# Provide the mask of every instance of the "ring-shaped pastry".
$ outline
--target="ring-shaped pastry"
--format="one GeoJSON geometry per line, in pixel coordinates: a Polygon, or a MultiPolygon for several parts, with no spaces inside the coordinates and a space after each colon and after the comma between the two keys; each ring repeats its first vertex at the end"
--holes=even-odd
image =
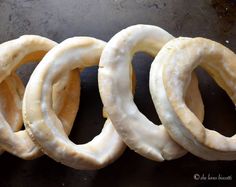
{"type": "MultiPolygon", "coordinates": [[[[26,35],[17,39],[6,42],[0,45],[0,83],[4,82],[4,80],[8,80],[9,76],[12,76],[17,68],[21,65],[31,62],[38,61],[51,49],[58,44],[46,38],[34,35],[26,35]]],[[[79,81],[78,71],[64,76],[62,80],[57,82],[54,86],[53,93],[53,107],[59,114],[63,121],[64,127],[67,133],[69,133],[73,124],[78,109],[79,101],[79,92],[80,88],[79,81]],[[70,92],[71,88],[77,90],[76,94],[70,92]],[[67,110],[71,110],[70,112],[67,110]]],[[[15,131],[8,122],[7,118],[0,112],[0,147],[9,152],[21,158],[26,159],[32,159],[38,157],[42,154],[39,148],[31,139],[26,130],[15,131]]],[[[15,84],[18,84],[16,79],[15,84]]]]}
{"type": "MultiPolygon", "coordinates": [[[[25,89],[23,84],[21,80],[16,74],[12,74],[0,84],[0,112],[9,124],[14,132],[20,130],[22,127],[23,122],[22,117],[22,104],[24,89],[25,89]]],[[[4,153],[4,151],[5,150],[0,148],[0,154],[4,153]]]]}
{"type": "MultiPolygon", "coordinates": [[[[157,161],[169,160],[177,158],[185,154],[187,150],[185,150],[171,139],[163,125],[157,126],[146,118],[138,109],[133,100],[133,95],[130,87],[131,81],[129,77],[130,65],[133,55],[137,52],[145,52],[155,57],[163,45],[175,37],[158,27],[149,25],[135,25],[127,28],[114,35],[105,47],[100,60],[98,78],[100,94],[106,111],[114,126],[118,133],[126,144],[132,149],[141,155],[150,159],[157,161]]],[[[186,97],[189,106],[197,115],[202,120],[204,111],[196,77],[192,81],[191,87],[189,87],[189,93],[186,97]],[[195,97],[191,97],[192,92],[194,92],[195,97]]]]}
{"type": "Polygon", "coordinates": [[[190,81],[191,72],[199,65],[203,68],[213,77],[217,84],[223,88],[235,104],[236,102],[236,55],[231,50],[216,42],[202,38],[177,38],[166,44],[161,50],[155,59],[151,67],[150,80],[151,93],[156,102],[154,102],[156,109],[160,111],[159,116],[172,138],[187,150],[195,155],[208,160],[236,160],[236,135],[230,137],[226,137],[215,131],[205,128],[201,122],[190,110],[184,101],[184,97],[186,93],[186,88],[190,81]]]}
{"type": "MultiPolygon", "coordinates": [[[[78,169],[98,169],[103,167],[115,160],[121,155],[126,147],[114,129],[109,119],[107,119],[101,133],[88,143],[80,145],[77,145],[70,140],[63,130],[61,122],[51,107],[52,100],[51,96],[52,90],[52,84],[65,73],[67,73],[77,68],[83,70],[84,68],[98,65],[101,53],[106,44],[106,43],[100,40],[88,37],[74,37],[64,41],[50,51],[46,55],[34,71],[27,85],[23,101],[23,111],[26,129],[30,129],[34,137],[46,154],[55,160],[73,168],[78,169]]],[[[72,89],[71,92],[75,92],[72,89]]]]}

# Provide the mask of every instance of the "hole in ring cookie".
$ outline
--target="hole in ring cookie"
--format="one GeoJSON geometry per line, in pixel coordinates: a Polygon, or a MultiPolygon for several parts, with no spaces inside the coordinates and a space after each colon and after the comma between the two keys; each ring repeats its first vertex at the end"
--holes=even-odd
{"type": "Polygon", "coordinates": [[[100,40],[88,37],[75,37],[66,40],[54,48],[47,54],[36,68],[32,75],[26,88],[26,89],[23,101],[23,112],[27,119],[25,124],[27,129],[29,127],[36,140],[40,145],[45,153],[53,159],[66,165],[78,169],[95,169],[102,168],[116,159],[123,153],[125,146],[119,136],[114,129],[109,119],[107,119],[102,130],[102,132],[91,141],[85,144],[77,145],[70,141],[68,137],[63,130],[61,122],[53,111],[51,106],[52,102],[52,84],[64,74],[78,68],[82,70],[87,67],[98,65],[101,53],[106,43],[100,40]]]}
{"type": "Polygon", "coordinates": [[[105,123],[106,119],[102,116],[103,106],[100,98],[97,81],[97,72],[98,68],[97,66],[95,67],[91,67],[85,68],[81,73],[80,71],[81,87],[80,104],[79,108],[80,108],[79,112],[76,118],[74,123],[78,124],[82,125],[78,125],[74,125],[70,134],[69,139],[75,143],[78,144],[83,144],[88,142],[99,133],[102,129],[102,125],[99,125],[105,123]],[[89,119],[88,116],[93,116],[89,119]],[[85,124],[87,125],[83,125],[81,124],[85,124]]]}
{"type": "Polygon", "coordinates": [[[159,119],[154,106],[149,90],[149,74],[151,63],[154,59],[150,56],[144,53],[139,53],[135,54],[132,61],[132,65],[137,77],[136,86],[134,97],[134,101],[141,113],[142,113],[151,121],[155,124],[160,124],[160,119],[159,119]]]}
{"type": "Polygon", "coordinates": [[[236,122],[236,116],[235,105],[227,94],[214,80],[203,68],[199,67],[196,68],[197,75],[199,82],[199,87],[203,101],[205,110],[204,120],[203,123],[205,127],[211,130],[214,130],[225,136],[229,137],[234,135],[236,131],[235,120],[236,122]],[[221,106],[219,107],[212,107],[214,106],[221,106]]]}

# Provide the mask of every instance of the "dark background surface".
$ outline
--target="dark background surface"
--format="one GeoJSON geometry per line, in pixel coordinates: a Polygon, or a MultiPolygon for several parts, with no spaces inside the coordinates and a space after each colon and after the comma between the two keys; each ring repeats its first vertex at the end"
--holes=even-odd
{"type": "MultiPolygon", "coordinates": [[[[16,38],[24,34],[38,34],[60,42],[67,38],[74,36],[91,36],[108,41],[115,33],[128,26],[140,23],[160,26],[175,36],[185,36],[192,37],[201,36],[216,40],[236,52],[236,4],[229,0],[203,0],[199,1],[181,0],[112,0],[59,0],[55,1],[37,0],[0,0],[0,42],[16,38]]],[[[148,160],[127,149],[123,155],[117,161],[103,169],[96,171],[83,171],[75,170],[57,163],[46,156],[30,161],[25,161],[6,153],[0,156],[0,186],[78,186],[82,187],[103,186],[126,186],[130,187],[161,186],[236,186],[236,161],[206,161],[189,154],[179,159],[160,163],[148,160]],[[222,180],[194,180],[194,174],[207,177],[231,176],[232,180],[228,181],[222,180]]],[[[99,96],[97,82],[97,67],[86,70],[82,75],[82,88],[80,109],[70,137],[75,143],[84,143],[90,140],[99,133],[105,120],[102,117],[102,104],[99,96]]],[[[201,91],[205,106],[205,116],[204,125],[210,129],[214,129],[227,136],[232,136],[236,131],[235,120],[235,106],[228,97],[203,70],[198,69],[201,91]]],[[[138,54],[134,59],[134,65],[137,76],[137,86],[135,96],[135,101],[140,110],[151,120],[157,124],[160,122],[153,106],[148,87],[149,69],[153,59],[143,54],[138,54]]],[[[34,66],[28,65],[17,71],[26,83],[34,66]]]]}

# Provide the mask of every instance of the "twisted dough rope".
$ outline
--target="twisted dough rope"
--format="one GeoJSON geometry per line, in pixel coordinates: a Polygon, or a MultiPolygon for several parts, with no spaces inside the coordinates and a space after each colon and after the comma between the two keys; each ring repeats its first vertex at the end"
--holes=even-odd
{"type": "Polygon", "coordinates": [[[74,37],[64,41],[47,53],[46,55],[34,71],[27,85],[23,101],[23,113],[26,128],[32,132],[34,138],[42,148],[43,152],[55,160],[76,169],[98,169],[103,167],[117,159],[124,152],[125,145],[120,138],[114,129],[109,119],[107,119],[100,134],[96,136],[93,140],[85,144],[77,145],[70,141],[62,128],[62,125],[56,114],[52,111],[51,102],[52,85],[58,77],[77,68],[83,70],[84,68],[98,65],[101,53],[106,43],[97,39],[86,37],[74,37]]]}
{"type": "MultiPolygon", "coordinates": [[[[99,90],[105,108],[115,128],[125,143],[132,149],[143,156],[153,160],[160,161],[174,159],[183,155],[187,152],[172,140],[165,129],[162,125],[157,126],[147,119],[138,109],[133,100],[133,95],[130,88],[129,68],[131,60],[134,54],[141,51],[149,54],[155,56],[164,44],[174,38],[170,34],[158,27],[147,25],[135,25],[125,29],[116,34],[107,44],[103,52],[100,60],[98,77],[99,79],[99,90]]],[[[202,122],[203,116],[203,106],[197,83],[197,79],[194,75],[186,97],[186,101],[190,107],[202,122]]]]}
{"type": "MultiPolygon", "coordinates": [[[[21,65],[33,61],[37,61],[41,59],[45,54],[47,52],[54,47],[56,43],[48,39],[38,36],[30,35],[26,35],[14,40],[9,41],[4,43],[0,45],[0,83],[4,81],[9,79],[8,77],[21,65]]],[[[64,77],[63,80],[54,85],[54,90],[53,94],[55,99],[53,103],[55,110],[59,112],[65,126],[66,131],[68,134],[71,128],[78,109],[79,99],[79,90],[80,86],[78,85],[79,79],[77,72],[74,72],[69,75],[64,77]],[[70,88],[75,90],[78,92],[72,93],[70,92],[70,88]],[[69,84],[67,87],[65,86],[68,82],[69,84]],[[66,110],[72,110],[69,112],[66,110]]],[[[26,159],[32,159],[37,157],[41,155],[41,153],[38,146],[35,145],[30,138],[25,130],[14,132],[14,130],[19,130],[21,126],[17,126],[17,129],[11,128],[15,125],[11,124],[10,126],[3,114],[4,113],[0,113],[0,147],[9,152],[21,158],[26,159]]],[[[9,89],[13,91],[14,86],[9,82],[8,86],[13,87],[9,89]]],[[[19,105],[15,107],[19,109],[19,105]]],[[[20,103],[15,103],[18,105],[20,103]]],[[[8,121],[11,122],[12,120],[8,121]]]]}
{"type": "Polygon", "coordinates": [[[226,137],[213,130],[206,129],[195,115],[188,108],[183,98],[185,94],[186,88],[190,80],[190,76],[193,69],[199,65],[207,71],[214,79],[228,94],[234,103],[236,103],[236,55],[231,51],[219,43],[203,38],[196,38],[192,39],[188,38],[178,38],[167,43],[161,50],[155,59],[151,67],[150,80],[150,86],[155,106],[163,123],[173,139],[189,151],[195,155],[208,160],[236,160],[236,136],[226,137]]]}
{"type": "MultiPolygon", "coordinates": [[[[24,90],[24,86],[22,82],[19,77],[15,74],[12,74],[0,84],[0,115],[2,115],[10,125],[13,131],[17,131],[21,129],[22,127],[23,122],[22,117],[22,109],[21,111],[22,106],[22,102],[24,90]]],[[[0,153],[1,155],[4,151],[5,150],[0,148],[0,153]]]]}

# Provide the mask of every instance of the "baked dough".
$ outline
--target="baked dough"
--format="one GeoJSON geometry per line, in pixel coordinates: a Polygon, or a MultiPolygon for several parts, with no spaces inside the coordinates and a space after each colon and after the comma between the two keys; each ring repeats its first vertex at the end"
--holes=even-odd
{"type": "MultiPolygon", "coordinates": [[[[36,68],[33,73],[27,85],[23,101],[23,114],[26,129],[31,131],[33,136],[46,154],[55,160],[76,169],[98,169],[103,167],[117,159],[123,152],[126,147],[114,129],[109,119],[107,119],[101,133],[91,141],[85,144],[77,145],[70,141],[63,129],[61,120],[60,120],[52,109],[51,105],[52,101],[51,95],[52,91],[52,84],[64,74],[69,72],[77,68],[81,70],[88,67],[98,65],[101,53],[106,43],[100,40],[88,37],[75,37],[66,40],[51,50],[47,54],[36,68]]],[[[71,92],[75,92],[75,90],[71,90],[71,92]]]]}
{"type": "MultiPolygon", "coordinates": [[[[15,74],[10,75],[12,76],[7,77],[0,85],[0,112],[4,117],[11,127],[13,131],[17,131],[21,129],[22,127],[23,122],[22,117],[22,102],[24,90],[24,86],[22,82],[19,77],[15,74]]],[[[4,153],[4,151],[5,150],[0,148],[0,154],[4,153]]]]}
{"type": "MultiPolygon", "coordinates": [[[[57,45],[57,43],[43,37],[32,35],[26,35],[17,39],[6,42],[0,45],[0,83],[9,78],[20,65],[25,64],[32,61],[33,62],[38,61],[52,48],[57,45]]],[[[80,86],[78,82],[79,82],[78,72],[71,72],[73,73],[64,76],[62,81],[55,83],[53,91],[54,98],[53,103],[54,109],[58,112],[60,116],[63,120],[63,123],[67,133],[69,133],[76,115],[78,109],[79,101],[79,90],[80,86]],[[74,89],[77,90],[76,94],[70,92],[70,89],[74,89]],[[69,113],[68,110],[72,110],[69,113]]],[[[37,157],[41,155],[41,153],[38,146],[33,143],[30,137],[25,130],[22,130],[14,132],[15,130],[8,122],[12,122],[8,120],[1,111],[0,113],[0,147],[9,152],[21,158],[26,159],[32,159],[37,157]]],[[[8,85],[12,87],[17,86],[10,83],[8,85]]],[[[21,103],[16,106],[17,108],[21,107],[21,103]]],[[[17,126],[16,130],[20,130],[20,126],[17,126]]],[[[15,82],[17,80],[15,77],[15,82]]],[[[17,82],[14,84],[18,84],[17,82]]]]}
{"type": "MultiPolygon", "coordinates": [[[[187,153],[184,149],[172,140],[165,129],[162,125],[157,126],[147,119],[138,109],[133,100],[133,95],[130,87],[131,81],[129,77],[131,59],[136,52],[145,52],[154,57],[165,43],[175,38],[159,27],[148,25],[135,25],[127,28],[114,35],[105,48],[100,59],[98,76],[100,93],[105,109],[115,128],[125,143],[132,149],[143,156],[156,161],[171,160],[179,157],[187,153]]],[[[186,97],[188,104],[202,121],[204,110],[201,97],[199,91],[196,77],[195,77],[189,90],[189,95],[186,97]],[[195,97],[191,97],[192,92],[194,92],[195,97]]]]}
{"type": "Polygon", "coordinates": [[[183,99],[186,93],[186,89],[189,84],[191,72],[199,65],[207,71],[214,79],[228,94],[234,103],[236,103],[236,55],[231,51],[219,43],[203,38],[177,38],[166,44],[161,50],[155,59],[151,67],[150,78],[150,86],[155,106],[159,114],[161,120],[168,131],[172,138],[186,149],[195,155],[208,160],[236,160],[236,139],[235,135],[231,137],[226,137],[213,130],[206,129],[201,122],[190,110],[183,99]]]}

